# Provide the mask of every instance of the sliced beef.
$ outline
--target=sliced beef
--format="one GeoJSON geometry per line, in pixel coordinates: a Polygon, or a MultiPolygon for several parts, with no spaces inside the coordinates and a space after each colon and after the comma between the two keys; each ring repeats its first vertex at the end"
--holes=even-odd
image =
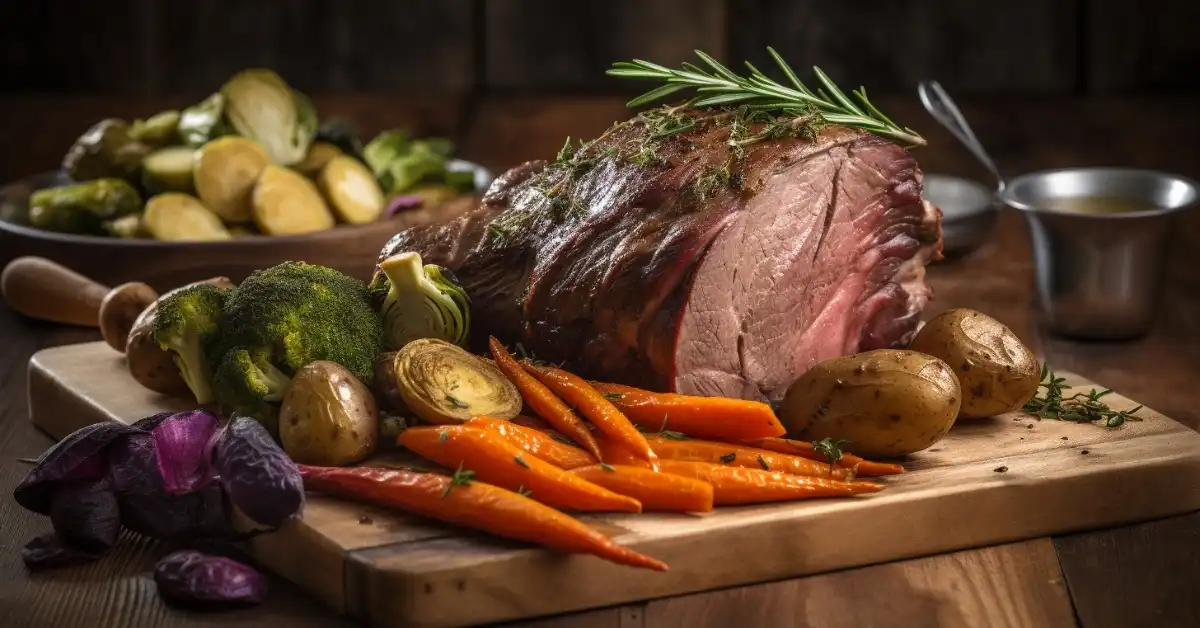
{"type": "Polygon", "coordinates": [[[410,249],[454,271],[472,296],[473,343],[479,346],[488,335],[522,343],[541,359],[567,362],[572,369],[588,377],[686,393],[778,400],[792,381],[819,360],[906,342],[930,293],[924,281],[924,265],[940,255],[939,211],[921,200],[921,173],[911,154],[885,139],[841,126],[816,129],[784,120],[756,120],[742,113],[658,109],[621,124],[573,154],[566,150],[556,161],[525,164],[498,178],[478,208],[440,224],[417,225],[397,235],[383,251],[383,257],[410,249]]]}

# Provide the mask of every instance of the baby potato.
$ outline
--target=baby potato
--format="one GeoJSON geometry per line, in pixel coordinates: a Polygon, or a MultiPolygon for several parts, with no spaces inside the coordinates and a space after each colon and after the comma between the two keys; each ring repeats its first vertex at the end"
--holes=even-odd
{"type": "Polygon", "coordinates": [[[176,192],[168,192],[152,197],[146,204],[142,220],[145,229],[157,240],[198,241],[228,240],[232,237],[217,215],[210,211],[196,198],[187,194],[176,192]]]}
{"type": "Polygon", "coordinates": [[[780,417],[792,437],[816,441],[827,437],[848,440],[843,450],[868,458],[885,458],[913,453],[927,448],[942,438],[954,423],[959,411],[961,396],[958,382],[949,366],[940,359],[913,351],[883,349],[822,361],[812,368],[790,386],[779,409],[780,417]]]}
{"type": "Polygon", "coordinates": [[[344,155],[338,155],[329,160],[318,176],[318,183],[333,209],[340,219],[351,224],[363,224],[377,220],[385,207],[385,197],[375,177],[368,168],[355,158],[344,155]]]}
{"type": "Polygon", "coordinates": [[[263,234],[280,236],[304,234],[332,228],[335,223],[334,218],[321,195],[315,183],[292,170],[281,166],[269,165],[263,171],[253,191],[252,197],[253,215],[255,223],[263,234]]]}
{"type": "Polygon", "coordinates": [[[251,195],[258,179],[270,162],[266,152],[255,141],[242,137],[221,137],[207,143],[195,153],[193,168],[194,185],[197,195],[209,209],[227,223],[247,222],[251,220],[251,195]]]}
{"type": "Polygon", "coordinates": [[[315,361],[298,370],[282,401],[279,419],[279,435],[284,450],[296,463],[325,466],[343,466],[362,461],[375,451],[379,433],[379,413],[377,404],[369,389],[343,366],[329,361],[315,361]]]}
{"type": "Polygon", "coordinates": [[[966,419],[987,417],[1018,410],[1036,394],[1040,378],[1040,366],[1033,352],[1025,346],[1013,332],[997,320],[977,311],[959,308],[946,311],[929,321],[920,331],[910,344],[909,349],[939,358],[950,365],[959,381],[963,397],[959,416],[966,419]]]}

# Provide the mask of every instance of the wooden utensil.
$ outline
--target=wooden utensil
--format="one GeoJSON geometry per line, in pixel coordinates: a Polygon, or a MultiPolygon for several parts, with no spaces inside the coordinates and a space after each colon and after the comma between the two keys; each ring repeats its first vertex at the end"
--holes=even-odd
{"type": "Polygon", "coordinates": [[[28,317],[53,322],[89,327],[99,327],[104,340],[117,351],[124,352],[126,339],[138,315],[159,297],[158,292],[143,282],[129,282],[110,288],[46,258],[36,257],[21,257],[12,261],[0,275],[0,289],[10,309],[28,317]]]}

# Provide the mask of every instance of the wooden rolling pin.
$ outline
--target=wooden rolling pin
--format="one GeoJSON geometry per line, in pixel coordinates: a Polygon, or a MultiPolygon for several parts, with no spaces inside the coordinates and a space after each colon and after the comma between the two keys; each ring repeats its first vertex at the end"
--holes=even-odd
{"type": "Polygon", "coordinates": [[[41,257],[21,257],[12,261],[0,275],[0,291],[11,309],[25,316],[46,321],[89,327],[98,327],[105,341],[117,351],[124,352],[126,339],[138,315],[160,296],[154,289],[142,282],[131,282],[109,288],[55,262],[41,257]]]}

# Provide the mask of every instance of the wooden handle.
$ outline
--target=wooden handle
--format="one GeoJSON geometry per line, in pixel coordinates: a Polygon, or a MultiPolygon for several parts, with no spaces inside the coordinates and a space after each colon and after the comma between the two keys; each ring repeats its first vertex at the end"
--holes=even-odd
{"type": "Polygon", "coordinates": [[[22,315],[47,321],[98,328],[100,307],[110,289],[76,272],[48,259],[37,257],[21,257],[12,261],[0,275],[0,289],[9,307],[22,315]]]}

